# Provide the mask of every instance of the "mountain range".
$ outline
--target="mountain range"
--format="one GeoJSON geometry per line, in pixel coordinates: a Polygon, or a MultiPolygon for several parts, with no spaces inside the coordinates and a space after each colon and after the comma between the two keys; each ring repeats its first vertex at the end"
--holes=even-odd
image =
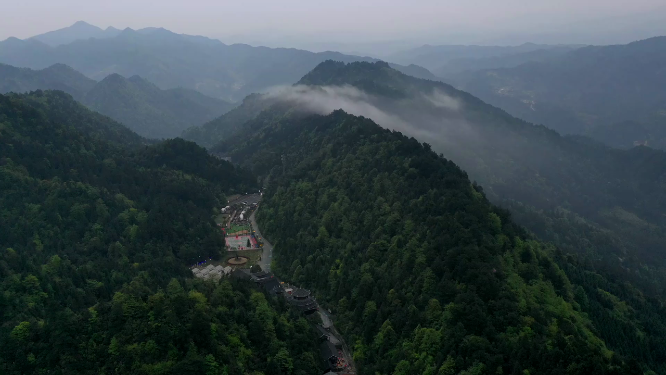
{"type": "Polygon", "coordinates": [[[663,63],[666,58],[666,37],[656,37],[623,45],[595,46],[580,48],[562,55],[513,67],[464,72],[447,80],[487,102],[497,106],[516,116],[531,122],[543,124],[562,133],[571,134],[584,134],[616,147],[630,148],[637,144],[646,144],[659,148],[666,148],[666,92],[662,89],[666,84],[666,68],[663,63]]]}
{"type": "Polygon", "coordinates": [[[666,372],[666,151],[627,144],[642,128],[650,145],[658,143],[663,103],[663,38],[656,38],[621,46],[424,47],[407,53],[448,74],[446,84],[418,65],[401,66],[349,55],[224,44],[204,37],[175,34],[160,28],[118,31],[81,24],[26,40],[10,39],[0,43],[0,59],[35,65],[35,69],[0,65],[0,228],[0,318],[0,372],[11,374],[87,374],[92,373],[305,375],[326,372],[316,353],[323,332],[312,328],[320,319],[303,316],[281,298],[241,279],[210,281],[193,278],[192,264],[226,261],[224,233],[214,221],[230,195],[262,188],[261,205],[255,216],[262,232],[273,244],[271,269],[279,279],[311,290],[347,344],[358,374],[451,374],[642,375],[666,372]],[[219,98],[239,100],[237,107],[219,98]]]}
{"type": "Polygon", "coordinates": [[[194,125],[202,124],[219,116],[232,108],[234,104],[206,96],[194,90],[179,88],[162,90],[139,76],[126,78],[116,74],[112,74],[97,82],[63,64],[57,64],[41,70],[33,70],[0,64],[0,93],[55,89],[64,91],[85,105],[124,124],[134,131],[145,137],[152,138],[170,138],[178,136],[184,130],[194,125]]]}
{"type": "MultiPolygon", "coordinates": [[[[276,93],[249,97],[243,104],[207,125],[217,124],[222,140],[210,150],[250,168],[268,184],[261,220],[278,243],[276,270],[325,292],[332,306],[351,321],[349,334],[364,343],[367,365],[381,373],[388,373],[381,363],[396,363],[376,349],[362,328],[369,324],[373,333],[387,329],[385,318],[399,326],[412,328],[389,302],[381,298],[395,288],[395,295],[419,295],[406,285],[424,285],[411,275],[429,272],[423,266],[414,272],[406,254],[393,251],[410,247],[405,242],[415,239],[411,253],[420,254],[418,248],[433,246],[433,263],[443,253],[454,253],[464,258],[475,252],[471,247],[458,253],[448,239],[426,240],[427,234],[415,228],[435,228],[440,221],[474,219],[448,213],[436,204],[439,195],[455,184],[454,172],[445,173],[451,180],[438,180],[441,170],[417,155],[402,159],[408,152],[423,149],[462,167],[478,192],[510,212],[499,221],[504,224],[510,216],[532,233],[527,237],[548,242],[547,251],[575,286],[576,303],[596,327],[594,331],[612,351],[634,358],[647,368],[665,370],[666,362],[657,359],[666,335],[666,320],[661,317],[664,273],[663,181],[666,176],[666,154],[643,147],[627,151],[616,150],[582,137],[562,136],[544,126],[529,124],[444,83],[416,79],[397,72],[384,63],[344,63],[328,61],[319,65],[295,86],[276,93]],[[357,303],[360,295],[373,301],[385,311],[372,322],[355,320],[354,311],[364,310],[357,303]],[[419,206],[430,222],[411,226],[405,222],[419,206]],[[364,269],[370,274],[367,294],[362,293],[364,269]],[[320,269],[330,269],[329,278],[321,278],[320,269]],[[353,234],[368,233],[370,240],[353,234]],[[404,284],[391,278],[398,273],[404,284]],[[357,262],[368,262],[357,269],[357,262]],[[373,128],[379,124],[385,132],[373,128]]],[[[445,199],[452,207],[470,207],[451,197],[445,199]]],[[[407,373],[420,373],[420,365],[410,362],[407,373]]],[[[453,265],[461,258],[455,258],[440,264],[453,265]]],[[[435,278],[440,288],[446,289],[446,282],[435,278]]],[[[427,308],[418,304],[415,311],[427,308]]],[[[591,373],[606,373],[599,368],[591,373]]]]}
{"type": "Polygon", "coordinates": [[[106,29],[102,29],[96,26],[87,23],[83,21],[79,21],[70,26],[31,37],[30,39],[38,41],[53,47],[65,44],[68,44],[77,40],[84,40],[94,38],[99,39],[115,37],[122,32],[118,29],[111,26],[106,29]]]}
{"type": "MultiPolygon", "coordinates": [[[[585,138],[563,136],[545,127],[531,124],[510,115],[444,83],[417,79],[394,70],[384,63],[343,63],[330,61],[321,64],[293,87],[278,93],[249,97],[243,104],[219,118],[198,128],[188,130],[183,137],[197,141],[197,132],[204,132],[207,144],[229,141],[239,142],[237,134],[254,131],[241,123],[253,124],[261,111],[285,102],[305,112],[326,113],[340,108],[353,114],[371,118],[384,127],[399,131],[431,144],[434,150],[457,163],[484,187],[486,194],[495,202],[514,209],[519,222],[543,237],[575,252],[592,253],[596,256],[625,258],[628,253],[636,256],[635,272],[645,264],[663,267],[661,254],[666,245],[666,223],[661,214],[664,198],[659,190],[666,173],[666,156],[664,152],[642,147],[627,151],[616,150],[585,138]],[[557,222],[573,226],[568,232],[584,233],[590,245],[581,250],[579,242],[557,238],[552,227],[557,222]],[[592,237],[602,234],[613,239],[613,246],[592,237]],[[543,217],[537,221],[534,215],[543,217]]],[[[219,145],[211,148],[212,152],[222,152],[219,145]]],[[[623,267],[629,267],[627,258],[623,267]]]]}
{"type": "Polygon", "coordinates": [[[563,54],[581,47],[577,45],[555,45],[528,43],[516,46],[491,46],[469,45],[427,45],[395,53],[387,56],[387,60],[403,64],[415,64],[425,67],[440,77],[448,77],[469,70],[475,71],[481,69],[498,68],[516,66],[527,62],[536,61],[563,54]]]}
{"type": "MultiPolygon", "coordinates": [[[[552,255],[560,258],[560,266],[573,272],[568,276],[585,285],[580,272],[598,273],[605,286],[599,288],[627,296],[625,302],[636,313],[630,318],[611,313],[601,294],[587,298],[597,299],[588,311],[595,325],[613,324],[627,331],[642,330],[649,325],[649,340],[636,336],[620,338],[609,330],[598,332],[611,349],[629,353],[636,358],[656,351],[666,332],[666,321],[659,317],[660,304],[657,300],[663,296],[665,232],[663,187],[666,176],[666,156],[664,152],[643,147],[625,151],[614,149],[583,137],[563,136],[543,126],[530,124],[444,83],[417,79],[397,72],[384,63],[343,63],[330,61],[321,64],[293,87],[281,92],[248,98],[242,105],[203,127],[217,123],[218,129],[208,129],[208,134],[224,134],[220,142],[211,148],[211,152],[245,164],[260,176],[272,175],[292,164],[292,159],[307,160],[298,150],[298,133],[289,135],[289,123],[301,124],[295,132],[316,131],[319,125],[308,117],[313,113],[326,114],[339,108],[351,114],[372,119],[381,126],[428,143],[427,147],[459,165],[481,186],[489,199],[510,211],[515,220],[541,239],[553,243],[559,250],[552,255]],[[581,266],[587,271],[572,271],[581,266]]],[[[644,357],[651,368],[664,368],[665,362],[644,357]]],[[[329,147],[345,149],[342,144],[329,147]]],[[[298,167],[293,173],[302,176],[298,167]]]]}
{"type": "MultiPolygon", "coordinates": [[[[25,40],[10,38],[0,43],[0,63],[35,69],[42,69],[57,63],[65,64],[93,79],[100,80],[113,72],[126,77],[138,75],[164,89],[182,87],[196,90],[206,95],[229,101],[238,101],[251,93],[261,91],[274,86],[292,84],[322,61],[332,59],[349,62],[354,61],[377,61],[371,58],[347,55],[335,52],[314,53],[296,49],[257,47],[239,44],[227,45],[219,41],[200,36],[177,34],[161,28],[150,28],[135,30],[127,28],[116,35],[112,33],[101,38],[96,38],[86,31],[70,43],[51,46],[41,42],[42,36],[25,40]]],[[[437,78],[424,68],[394,65],[409,74],[417,74],[421,78],[437,78]]],[[[53,34],[64,41],[68,35],[76,35],[81,24],[77,23],[69,28],[59,30],[53,34]]]]}

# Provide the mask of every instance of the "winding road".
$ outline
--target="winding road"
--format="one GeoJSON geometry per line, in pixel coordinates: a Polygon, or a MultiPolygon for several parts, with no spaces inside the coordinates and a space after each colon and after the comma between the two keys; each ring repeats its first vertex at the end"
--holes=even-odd
{"type": "MultiPolygon", "coordinates": [[[[344,355],[346,360],[351,366],[351,368],[343,370],[338,374],[343,375],[353,375],[356,373],[352,355],[350,350],[340,333],[336,329],[328,313],[319,305],[319,313],[324,324],[330,327],[329,330],[337,339],[341,341],[344,355]]],[[[255,215],[259,208],[258,206],[251,215],[249,219],[257,237],[261,238],[263,242],[263,250],[261,259],[258,263],[262,269],[267,272],[270,272],[273,253],[273,246],[261,233],[258,225],[256,221],[255,215]]]]}
{"type": "Polygon", "coordinates": [[[266,272],[270,272],[270,265],[272,260],[273,252],[273,247],[263,235],[262,235],[256,222],[255,215],[258,209],[258,208],[250,215],[250,220],[252,227],[255,231],[256,237],[261,238],[263,242],[263,250],[261,258],[257,264],[266,272]]]}

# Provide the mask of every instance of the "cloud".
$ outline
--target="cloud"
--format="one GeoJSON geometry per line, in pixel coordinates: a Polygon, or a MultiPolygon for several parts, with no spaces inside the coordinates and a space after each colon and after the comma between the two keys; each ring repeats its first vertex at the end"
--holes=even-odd
{"type": "Polygon", "coordinates": [[[382,110],[372,103],[377,99],[350,85],[338,86],[316,86],[296,85],[285,87],[279,87],[271,89],[266,94],[268,98],[280,100],[295,104],[299,109],[323,115],[329,114],[335,110],[341,109],[348,113],[369,118],[383,127],[396,130],[410,127],[409,123],[398,116],[382,110]]]}
{"type": "Polygon", "coordinates": [[[454,111],[459,111],[461,107],[460,101],[445,94],[436,88],[434,88],[432,95],[424,95],[424,98],[436,107],[448,109],[454,111]]]}
{"type": "Polygon", "coordinates": [[[400,99],[381,97],[371,95],[351,85],[333,86],[317,86],[295,85],[273,87],[265,93],[267,99],[290,103],[302,111],[323,115],[327,115],[336,110],[341,109],[348,113],[369,118],[382,127],[400,132],[406,135],[431,144],[436,150],[463,151],[461,145],[477,139],[477,133],[467,122],[462,115],[462,105],[459,100],[447,95],[436,88],[429,94],[418,94],[414,96],[400,99]]]}

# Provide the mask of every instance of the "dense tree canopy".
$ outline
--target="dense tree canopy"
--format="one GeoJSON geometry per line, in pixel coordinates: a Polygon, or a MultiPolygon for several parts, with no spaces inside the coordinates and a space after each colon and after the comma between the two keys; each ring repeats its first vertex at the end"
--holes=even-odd
{"type": "Polygon", "coordinates": [[[0,218],[0,335],[0,372],[4,374],[190,374],[311,374],[319,371],[309,325],[246,284],[225,282],[217,284],[192,280],[188,265],[202,258],[219,258],[225,242],[212,217],[216,209],[227,203],[224,195],[256,187],[256,181],[246,172],[213,157],[194,144],[179,139],[151,146],[142,145],[142,139],[117,124],[82,107],[62,92],[35,92],[29,95],[0,96],[0,218]]]}
{"type": "MultiPolygon", "coordinates": [[[[353,348],[355,359],[363,374],[528,374],[632,373],[632,365],[608,349],[576,300],[578,290],[548,254],[555,250],[534,240],[513,223],[508,213],[489,204],[480,187],[472,184],[461,169],[431,151],[430,146],[378,126],[371,121],[338,111],[328,116],[313,116],[299,119],[266,112],[255,121],[264,125],[242,145],[232,141],[218,147],[271,177],[258,218],[265,235],[275,242],[277,272],[293,282],[313,287],[337,314],[337,322],[353,348]]],[[[642,373],[634,366],[633,373],[642,373]]]]}

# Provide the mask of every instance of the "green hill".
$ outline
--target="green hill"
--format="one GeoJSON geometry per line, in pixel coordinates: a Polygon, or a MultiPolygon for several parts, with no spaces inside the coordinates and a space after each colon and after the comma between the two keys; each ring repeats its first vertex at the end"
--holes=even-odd
{"type": "Polygon", "coordinates": [[[246,122],[255,118],[261,112],[275,103],[260,94],[252,94],[244,99],[242,103],[225,114],[202,125],[197,126],[193,126],[183,131],[182,136],[185,139],[190,140],[204,147],[211,147],[220,141],[228,138],[232,136],[241,129],[246,122]]]}
{"type": "Polygon", "coordinates": [[[18,68],[8,65],[0,64],[0,93],[5,93],[12,92],[19,93],[37,90],[60,90],[70,94],[79,100],[87,92],[94,87],[97,82],[89,78],[67,66],[62,64],[56,64],[44,69],[36,71],[28,68],[18,68]]]}
{"type": "Polygon", "coordinates": [[[282,108],[272,108],[247,124],[253,133],[244,135],[244,143],[232,138],[215,149],[255,169],[270,181],[258,217],[264,235],[275,243],[275,271],[297,285],[313,287],[319,299],[335,312],[337,324],[354,350],[354,358],[361,374],[480,373],[598,374],[638,373],[620,356],[611,353],[598,336],[599,327],[590,322],[577,301],[579,290],[549,256],[555,249],[534,240],[510,220],[509,213],[490,204],[479,187],[471,182],[461,169],[416,140],[378,126],[371,120],[336,111],[329,115],[291,115],[282,108]]]}
{"type": "MultiPolygon", "coordinates": [[[[298,139],[298,132],[284,136],[282,117],[298,119],[310,113],[328,113],[337,108],[374,119],[381,125],[428,143],[434,151],[459,165],[478,183],[491,201],[508,209],[516,221],[543,240],[553,243],[559,249],[550,254],[576,285],[577,302],[590,317],[598,335],[608,344],[610,349],[639,361],[647,368],[662,371],[666,366],[661,348],[666,338],[666,322],[661,315],[664,295],[664,250],[666,243],[663,214],[663,184],[666,168],[666,155],[662,152],[642,147],[627,151],[616,150],[581,137],[563,137],[548,128],[527,123],[446,84],[407,77],[383,64],[325,62],[304,77],[299,85],[271,97],[278,105],[240,126],[238,132],[212,148],[212,152],[245,162],[261,175],[271,175],[301,160],[316,159],[308,153],[289,155],[279,143],[298,139]]],[[[341,138],[351,141],[354,137],[341,134],[341,138]]],[[[347,149],[342,145],[335,145],[341,152],[347,149]]],[[[318,123],[310,121],[311,128],[316,129],[318,123]]],[[[325,168],[324,162],[312,168],[325,168]]],[[[349,156],[348,163],[360,156],[349,156]]],[[[379,155],[389,158],[390,151],[379,155]]]]}
{"type": "Polygon", "coordinates": [[[234,106],[230,103],[208,97],[195,91],[179,88],[162,90],[138,76],[134,76],[127,79],[117,74],[112,74],[94,86],[81,100],[90,108],[108,116],[126,125],[134,131],[144,136],[154,138],[169,138],[179,136],[183,130],[195,125],[202,124],[213,119],[226,112],[234,106]]]}
{"type": "Polygon", "coordinates": [[[99,83],[65,65],[57,64],[41,70],[34,70],[9,66],[0,64],[0,93],[14,92],[18,93],[36,90],[62,90],[87,106],[122,123],[142,136],[150,138],[171,138],[180,135],[182,131],[190,127],[203,124],[221,115],[233,107],[231,103],[205,96],[197,91],[181,88],[162,90],[139,76],[134,76],[127,79],[116,74],[109,75],[99,83]]]}
{"type": "Polygon", "coordinates": [[[109,373],[140,374],[216,374],[277,373],[286,369],[300,375],[319,373],[317,342],[306,320],[292,318],[284,306],[279,306],[246,282],[207,283],[193,279],[187,265],[206,257],[219,258],[225,240],[213,220],[214,209],[226,204],[225,195],[256,188],[256,180],[250,174],[214,157],[190,142],[174,140],[151,146],[119,141],[118,129],[129,132],[126,128],[82,107],[68,95],[54,91],[39,91],[25,95],[0,95],[0,249],[0,374],[94,374],[109,373]]]}

